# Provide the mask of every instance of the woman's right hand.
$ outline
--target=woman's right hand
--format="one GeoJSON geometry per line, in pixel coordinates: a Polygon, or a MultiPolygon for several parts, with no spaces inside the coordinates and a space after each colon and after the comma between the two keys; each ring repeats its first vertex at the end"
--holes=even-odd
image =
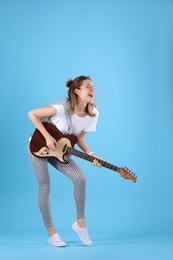
{"type": "Polygon", "coordinates": [[[51,150],[56,150],[58,147],[57,142],[51,135],[46,138],[46,143],[47,147],[51,150]]]}

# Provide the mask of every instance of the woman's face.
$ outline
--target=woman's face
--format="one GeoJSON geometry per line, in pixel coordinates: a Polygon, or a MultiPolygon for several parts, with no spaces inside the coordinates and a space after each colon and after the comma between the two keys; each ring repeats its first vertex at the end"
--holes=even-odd
{"type": "Polygon", "coordinates": [[[84,102],[87,103],[92,102],[94,98],[94,92],[95,94],[94,86],[91,80],[87,79],[83,81],[81,87],[80,85],[80,89],[75,89],[75,92],[78,96],[79,100],[84,102]]]}

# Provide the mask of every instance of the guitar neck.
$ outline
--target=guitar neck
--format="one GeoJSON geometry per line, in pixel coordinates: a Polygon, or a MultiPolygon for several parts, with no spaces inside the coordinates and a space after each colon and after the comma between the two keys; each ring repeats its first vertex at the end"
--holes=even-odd
{"type": "MultiPolygon", "coordinates": [[[[88,161],[93,162],[93,161],[95,158],[94,156],[89,155],[85,153],[70,147],[66,148],[65,148],[67,153],[83,159],[88,161]]],[[[111,170],[119,172],[119,167],[116,166],[112,164],[106,162],[106,161],[96,158],[99,162],[99,164],[100,162],[102,166],[111,170]]]]}

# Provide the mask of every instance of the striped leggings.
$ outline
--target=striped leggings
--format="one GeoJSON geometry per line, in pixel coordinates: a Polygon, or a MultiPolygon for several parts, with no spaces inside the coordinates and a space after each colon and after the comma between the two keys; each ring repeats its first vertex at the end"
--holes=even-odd
{"type": "Polygon", "coordinates": [[[48,170],[48,163],[49,163],[59,171],[65,175],[69,178],[70,178],[74,185],[74,196],[76,207],[77,214],[77,218],[84,218],[85,206],[86,179],[85,175],[84,174],[75,162],[68,156],[67,159],[68,163],[64,164],[60,162],[55,158],[51,157],[52,158],[39,158],[31,154],[30,150],[28,145],[28,153],[33,167],[38,184],[38,198],[39,208],[41,212],[44,224],[46,228],[53,226],[52,222],[52,218],[50,210],[50,201],[49,197],[50,189],[50,178],[48,170]]]}

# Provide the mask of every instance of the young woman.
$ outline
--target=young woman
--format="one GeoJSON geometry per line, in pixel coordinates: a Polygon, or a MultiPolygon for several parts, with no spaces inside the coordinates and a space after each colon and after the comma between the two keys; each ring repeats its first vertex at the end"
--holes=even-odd
{"type": "MultiPolygon", "coordinates": [[[[49,118],[49,122],[53,124],[64,134],[75,134],[78,138],[78,145],[84,152],[97,158],[98,158],[89,147],[84,139],[86,132],[95,132],[99,113],[93,104],[94,92],[94,87],[90,77],[80,76],[73,80],[69,79],[66,83],[68,90],[68,96],[66,100],[49,106],[34,109],[29,112],[28,115],[35,127],[41,132],[45,139],[48,148],[52,150],[59,149],[56,140],[51,136],[42,123],[44,118],[49,118]]],[[[56,231],[53,225],[52,220],[49,201],[50,183],[50,179],[48,169],[48,162],[59,171],[67,176],[74,184],[74,196],[77,214],[77,218],[72,227],[74,231],[78,234],[83,244],[87,246],[91,246],[92,242],[89,237],[85,222],[85,202],[86,182],[86,178],[83,172],[73,160],[70,155],[66,155],[67,164],[62,163],[57,159],[53,157],[45,158],[39,158],[31,154],[30,150],[28,145],[28,150],[30,159],[35,173],[39,188],[38,201],[44,224],[48,232],[48,243],[55,246],[61,247],[67,245],[56,231]]],[[[93,165],[101,167],[101,165],[96,158],[93,161],[93,165]]]]}

